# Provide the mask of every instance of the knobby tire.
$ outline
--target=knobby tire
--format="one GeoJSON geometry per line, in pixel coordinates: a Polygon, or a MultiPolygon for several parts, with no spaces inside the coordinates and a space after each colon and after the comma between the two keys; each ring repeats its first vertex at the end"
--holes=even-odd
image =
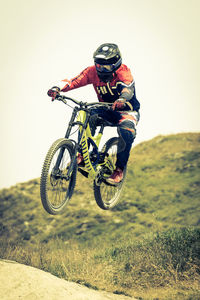
{"type": "MultiPolygon", "coordinates": [[[[123,186],[126,175],[126,168],[123,170],[124,174],[123,180],[117,185],[115,186],[110,185],[103,181],[100,185],[96,184],[96,183],[95,179],[94,182],[93,186],[95,199],[97,204],[101,209],[106,210],[112,209],[115,205],[116,206],[120,199],[120,196],[123,186]]],[[[103,147],[102,152],[109,153],[109,157],[111,157],[114,164],[116,163],[117,157],[117,148],[119,144],[119,137],[115,137],[108,140],[103,147]]]]}
{"type": "Polygon", "coordinates": [[[40,192],[42,204],[45,210],[50,214],[55,215],[61,213],[66,205],[69,201],[72,196],[76,182],[77,168],[76,163],[68,181],[65,179],[65,175],[72,159],[73,159],[74,155],[74,148],[72,142],[64,138],[62,138],[55,141],[50,148],[47,154],[43,165],[40,183],[40,192]],[[55,171],[54,171],[57,158],[59,154],[62,150],[64,151],[62,157],[57,173],[62,175],[55,176],[55,171]]]}

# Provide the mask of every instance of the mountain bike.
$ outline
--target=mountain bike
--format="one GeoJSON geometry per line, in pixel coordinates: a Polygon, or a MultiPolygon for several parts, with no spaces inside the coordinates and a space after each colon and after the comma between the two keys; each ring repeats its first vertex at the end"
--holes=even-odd
{"type": "Polygon", "coordinates": [[[111,109],[111,103],[94,102],[90,103],[79,101],[75,99],[60,95],[55,99],[71,107],[68,103],[70,101],[75,103],[65,136],[55,141],[50,148],[44,161],[40,182],[40,190],[41,200],[44,208],[48,213],[53,215],[61,213],[73,194],[76,182],[77,170],[84,176],[93,181],[94,196],[97,204],[101,209],[107,210],[112,208],[118,203],[126,174],[126,169],[125,167],[123,180],[119,184],[113,185],[109,184],[106,180],[114,171],[117,158],[117,151],[119,151],[120,137],[113,137],[107,140],[100,150],[100,143],[105,127],[112,125],[100,118],[96,122],[98,130],[97,134],[92,135],[91,120],[92,116],[91,111],[94,108],[104,107],[102,109],[111,109]],[[80,152],[84,160],[79,166],[77,163],[77,157],[80,152]],[[73,139],[69,138],[78,130],[77,138],[73,139]]]}

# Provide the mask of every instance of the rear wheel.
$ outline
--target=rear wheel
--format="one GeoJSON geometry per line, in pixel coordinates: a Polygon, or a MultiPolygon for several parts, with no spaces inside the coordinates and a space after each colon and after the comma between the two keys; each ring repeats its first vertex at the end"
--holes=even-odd
{"type": "MultiPolygon", "coordinates": [[[[124,175],[123,179],[118,185],[114,186],[106,182],[105,177],[106,175],[108,178],[109,174],[107,176],[106,174],[106,170],[102,169],[104,168],[103,166],[99,173],[99,178],[94,179],[94,194],[97,205],[102,209],[107,210],[112,208],[119,202],[122,189],[126,174],[126,167],[124,170],[124,175]],[[104,172],[105,176],[103,174],[104,172]]],[[[115,137],[108,140],[105,144],[102,150],[102,152],[107,154],[110,161],[114,167],[116,163],[117,159],[117,150],[119,142],[119,138],[115,137]]]]}
{"type": "Polygon", "coordinates": [[[49,214],[59,214],[63,209],[68,202],[71,197],[73,193],[76,181],[77,165],[76,163],[75,166],[71,174],[68,174],[68,170],[74,155],[73,145],[68,139],[62,138],[53,143],[49,150],[47,154],[44,162],[41,176],[40,187],[41,200],[44,208],[49,214]]]}

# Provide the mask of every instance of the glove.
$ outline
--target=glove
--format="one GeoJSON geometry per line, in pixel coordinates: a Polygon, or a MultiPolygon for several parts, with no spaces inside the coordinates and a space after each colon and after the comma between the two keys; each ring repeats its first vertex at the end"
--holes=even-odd
{"type": "Polygon", "coordinates": [[[56,97],[56,96],[60,94],[60,88],[55,86],[53,87],[52,88],[48,90],[47,95],[52,98],[52,101],[54,101],[56,97]]]}
{"type": "Polygon", "coordinates": [[[125,108],[126,104],[125,102],[127,101],[124,99],[120,99],[116,100],[113,104],[112,107],[113,110],[123,110],[125,108]]]}

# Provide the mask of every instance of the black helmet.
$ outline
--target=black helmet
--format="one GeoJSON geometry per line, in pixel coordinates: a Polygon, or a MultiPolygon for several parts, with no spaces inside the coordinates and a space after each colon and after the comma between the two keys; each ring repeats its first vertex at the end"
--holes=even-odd
{"type": "Polygon", "coordinates": [[[98,47],[93,56],[95,65],[96,67],[97,73],[100,79],[105,82],[109,81],[113,78],[113,74],[121,65],[122,61],[121,54],[117,45],[109,43],[105,43],[98,47]]]}

